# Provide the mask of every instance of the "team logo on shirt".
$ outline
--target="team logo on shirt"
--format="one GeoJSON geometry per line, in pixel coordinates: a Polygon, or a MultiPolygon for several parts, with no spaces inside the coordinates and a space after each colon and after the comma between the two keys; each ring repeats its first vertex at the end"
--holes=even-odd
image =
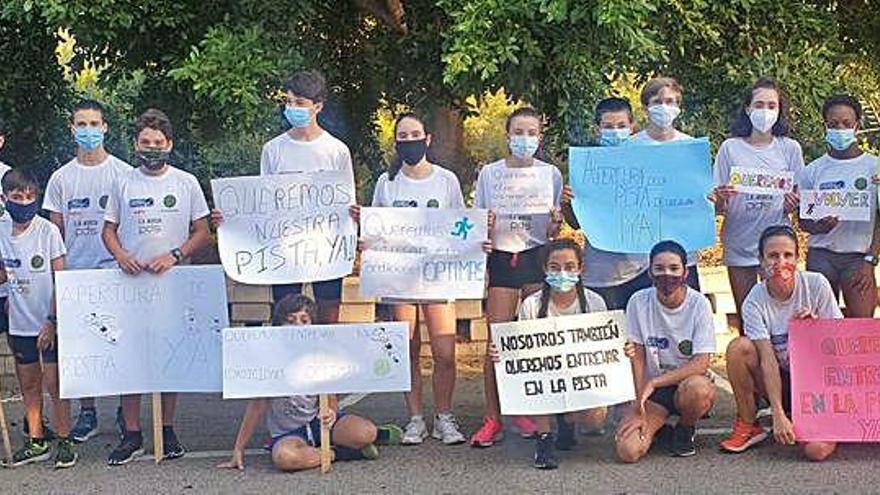
{"type": "Polygon", "coordinates": [[[678,348],[682,355],[687,356],[691,356],[693,352],[693,342],[690,340],[684,340],[678,343],[678,348]]]}
{"type": "Polygon", "coordinates": [[[34,271],[40,271],[45,268],[45,259],[40,255],[35,255],[31,258],[30,263],[31,269],[34,271]]]}
{"type": "Polygon", "coordinates": [[[102,195],[99,199],[99,205],[101,209],[106,209],[107,204],[109,199],[109,196],[105,194],[106,195],[102,195]]]}
{"type": "Polygon", "coordinates": [[[863,190],[867,188],[868,183],[867,178],[863,177],[858,177],[854,182],[854,187],[858,190],[863,190]]]}
{"type": "Polygon", "coordinates": [[[430,208],[439,208],[439,201],[436,199],[431,199],[427,202],[426,206],[430,208]]]}
{"type": "Polygon", "coordinates": [[[663,350],[668,349],[670,344],[669,339],[662,337],[657,337],[651,336],[646,339],[645,344],[648,347],[654,347],[663,350]]]}
{"type": "Polygon", "coordinates": [[[154,201],[152,197],[146,198],[134,198],[130,199],[129,203],[129,207],[134,208],[140,208],[151,207],[154,205],[154,201]]]}
{"type": "Polygon", "coordinates": [[[827,181],[819,184],[818,190],[842,189],[845,187],[845,181],[841,180],[837,180],[833,181],[827,181]]]}
{"type": "Polygon", "coordinates": [[[75,198],[68,201],[68,210],[81,209],[85,209],[89,208],[90,204],[90,198],[86,197],[82,198],[75,198]]]}
{"type": "Polygon", "coordinates": [[[393,207],[418,207],[418,204],[416,200],[395,200],[391,203],[393,207]]]}
{"type": "Polygon", "coordinates": [[[21,266],[21,260],[16,258],[17,259],[7,258],[3,258],[3,263],[5,268],[20,268],[21,266]]]}
{"type": "Polygon", "coordinates": [[[177,201],[177,199],[173,194],[169,194],[164,197],[163,202],[164,206],[167,208],[172,208],[176,205],[177,201]]]}

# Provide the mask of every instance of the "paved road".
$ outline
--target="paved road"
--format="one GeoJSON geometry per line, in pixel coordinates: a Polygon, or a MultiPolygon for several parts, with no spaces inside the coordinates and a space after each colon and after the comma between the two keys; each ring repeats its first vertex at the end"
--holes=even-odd
{"type": "MultiPolygon", "coordinates": [[[[729,427],[732,415],[730,395],[721,390],[715,415],[700,425],[705,433],[698,438],[699,455],[688,459],[675,459],[654,451],[639,465],[624,465],[614,461],[611,438],[583,438],[576,450],[561,455],[561,468],[553,472],[540,472],[531,467],[532,442],[510,436],[499,446],[483,451],[464,446],[447,447],[431,440],[419,447],[385,447],[380,460],[335,464],[332,473],[322,476],[314,472],[287,474],[274,471],[266,454],[248,456],[248,469],[242,473],[213,469],[231,449],[244,402],[222,402],[215,396],[183,395],[179,416],[178,435],[192,452],[185,458],[157,466],[147,459],[119,468],[109,468],[104,462],[115,440],[112,430],[113,400],[100,400],[102,434],[80,448],[81,461],[73,470],[55,471],[47,464],[0,471],[0,494],[24,493],[280,493],[588,493],[610,494],[671,493],[880,493],[880,446],[846,446],[829,462],[814,465],[803,460],[796,449],[768,444],[740,456],[723,455],[716,450],[721,433],[729,427]]],[[[351,409],[379,421],[404,421],[402,398],[392,395],[372,395],[351,409]]],[[[471,377],[460,382],[457,404],[465,429],[470,433],[479,423],[482,382],[471,377]]],[[[21,418],[21,402],[6,403],[11,418],[21,418]]],[[[16,434],[13,442],[20,444],[20,436],[16,434]]]]}

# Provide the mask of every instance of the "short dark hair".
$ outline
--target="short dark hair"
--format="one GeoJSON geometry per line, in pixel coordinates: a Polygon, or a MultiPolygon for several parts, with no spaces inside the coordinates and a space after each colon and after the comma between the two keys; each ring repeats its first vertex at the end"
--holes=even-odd
{"type": "Polygon", "coordinates": [[[543,128],[543,119],[541,114],[537,110],[532,107],[528,106],[524,106],[516,109],[510,113],[506,120],[505,126],[505,130],[509,133],[512,121],[516,118],[521,117],[534,118],[538,120],[543,128]]]}
{"type": "Polygon", "coordinates": [[[294,73],[283,85],[284,90],[298,96],[310,99],[316,103],[325,102],[327,94],[326,81],[324,77],[320,72],[312,70],[305,70],[294,73]]]}
{"type": "Polygon", "coordinates": [[[541,271],[545,268],[551,254],[557,251],[568,250],[573,250],[579,263],[583,263],[583,248],[572,239],[568,238],[560,238],[547,242],[539,252],[541,267],[541,271]]]}
{"type": "Polygon", "coordinates": [[[151,107],[139,116],[135,124],[135,137],[139,136],[142,131],[146,129],[152,129],[160,131],[169,140],[173,140],[173,129],[169,117],[162,111],[151,107]]]}
{"type": "Polygon", "coordinates": [[[687,267],[687,254],[685,250],[678,242],[670,240],[665,240],[659,242],[653,246],[650,252],[649,258],[652,264],[656,256],[663,253],[671,253],[677,255],[680,259],[683,267],[687,267]]]}
{"type": "Polygon", "coordinates": [[[788,136],[790,132],[789,117],[789,105],[787,97],[780,84],[769,78],[760,78],[744,92],[742,103],[738,109],[731,126],[731,135],[737,137],[747,137],[751,135],[752,131],[752,124],[748,114],[746,112],[746,108],[750,106],[755,91],[759,89],[769,89],[777,92],[779,103],[779,110],[777,120],[770,131],[773,136],[788,136]]]}
{"type": "Polygon", "coordinates": [[[105,120],[105,109],[103,105],[99,102],[95,100],[91,99],[83,99],[74,105],[73,109],[71,113],[71,121],[73,121],[74,115],[78,112],[84,110],[93,110],[98,111],[101,115],[102,120],[105,120]]]}
{"type": "Polygon", "coordinates": [[[760,259],[764,257],[764,248],[766,243],[769,238],[781,236],[790,238],[795,243],[795,254],[798,254],[799,248],[797,234],[791,226],[785,225],[774,225],[766,228],[761,234],[759,238],[758,251],[760,259]]]}
{"type": "Polygon", "coordinates": [[[610,97],[602,100],[596,105],[594,112],[594,118],[597,125],[600,123],[602,116],[607,113],[626,111],[629,117],[631,123],[634,121],[632,107],[629,101],[623,98],[617,97],[610,97]]]}
{"type": "Polygon", "coordinates": [[[309,315],[313,322],[316,318],[316,303],[310,297],[300,294],[288,294],[275,303],[272,318],[272,324],[278,326],[286,325],[286,319],[289,314],[305,310],[309,315]]]}
{"type": "Polygon", "coordinates": [[[30,171],[19,168],[13,168],[6,172],[0,181],[0,185],[4,194],[8,194],[14,191],[30,191],[39,192],[39,184],[36,178],[30,171]]]}
{"type": "Polygon", "coordinates": [[[862,107],[858,100],[852,96],[847,94],[840,94],[834,95],[826,99],[822,107],[822,114],[823,120],[827,119],[827,115],[833,106],[847,106],[853,109],[855,113],[857,121],[861,120],[863,113],[862,107]]]}
{"type": "MultiPolygon", "coordinates": [[[[420,123],[424,129],[426,135],[430,135],[430,129],[423,119],[413,112],[405,112],[397,116],[395,120],[393,129],[395,143],[398,126],[403,119],[411,119],[420,123]]],[[[399,154],[395,151],[390,163],[388,171],[388,181],[394,181],[401,170],[403,166],[403,161],[399,154]]],[[[432,158],[429,153],[426,153],[429,162],[432,158]]]]}
{"type": "Polygon", "coordinates": [[[683,95],[683,88],[679,82],[675,79],[670,77],[657,77],[647,82],[640,95],[640,99],[642,106],[647,108],[651,99],[663,89],[668,88],[682,95],[683,95]]]}

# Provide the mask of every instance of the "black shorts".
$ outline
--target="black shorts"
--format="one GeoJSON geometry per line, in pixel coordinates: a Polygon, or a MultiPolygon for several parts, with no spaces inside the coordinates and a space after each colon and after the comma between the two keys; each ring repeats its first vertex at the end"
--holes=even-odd
{"type": "MultiPolygon", "coordinates": [[[[340,300],[342,291],[342,278],[324,281],[320,281],[311,283],[314,296],[316,300],[340,300]]],[[[303,289],[304,284],[291,284],[273,285],[272,288],[273,301],[276,302],[290,294],[301,294],[303,289]]]]}
{"type": "Polygon", "coordinates": [[[37,346],[37,337],[32,337],[8,335],[7,338],[8,345],[15,359],[15,362],[20,365],[26,365],[39,363],[41,354],[43,363],[57,363],[58,359],[57,354],[57,341],[52,348],[44,351],[40,351],[37,346]]]}
{"type": "Polygon", "coordinates": [[[779,369],[780,375],[782,402],[783,408],[786,414],[790,419],[791,415],[791,381],[790,372],[780,367],[779,369]]]}
{"type": "Polygon", "coordinates": [[[519,289],[526,285],[543,283],[545,277],[539,254],[541,246],[517,253],[494,250],[489,254],[487,263],[488,267],[489,287],[499,287],[519,289]]]}
{"type": "Polygon", "coordinates": [[[675,395],[679,385],[671,385],[669,386],[661,387],[654,390],[648,400],[657,404],[666,409],[669,415],[681,415],[675,404],[675,395]]]}
{"type": "Polygon", "coordinates": [[[0,334],[7,332],[9,328],[9,316],[7,310],[7,305],[8,297],[0,297],[0,334]]]}

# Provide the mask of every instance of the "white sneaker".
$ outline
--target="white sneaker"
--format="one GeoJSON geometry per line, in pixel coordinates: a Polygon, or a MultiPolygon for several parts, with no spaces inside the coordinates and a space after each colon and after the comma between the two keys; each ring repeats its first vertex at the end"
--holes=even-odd
{"type": "Polygon", "coordinates": [[[421,444],[428,435],[427,429],[424,420],[422,416],[413,416],[407,425],[406,425],[404,434],[401,440],[401,444],[406,445],[416,445],[421,444]]]}
{"type": "Polygon", "coordinates": [[[440,440],[447,445],[453,445],[463,443],[467,440],[460,431],[454,414],[437,414],[434,419],[433,432],[432,434],[433,438],[440,440]]]}

